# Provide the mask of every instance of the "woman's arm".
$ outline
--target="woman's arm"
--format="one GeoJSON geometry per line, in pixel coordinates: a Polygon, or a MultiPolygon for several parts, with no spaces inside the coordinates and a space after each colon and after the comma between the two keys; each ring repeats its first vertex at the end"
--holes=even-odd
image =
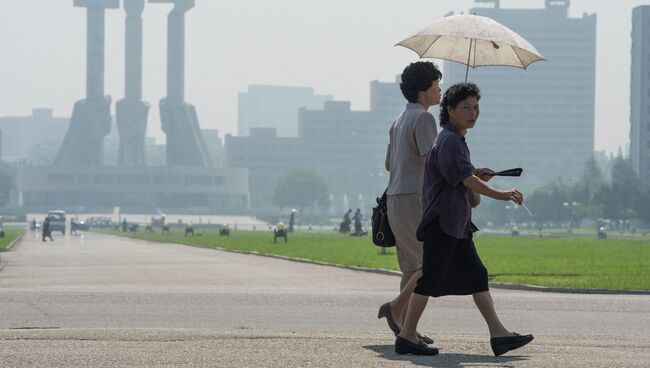
{"type": "Polygon", "coordinates": [[[385,167],[387,171],[390,171],[390,144],[388,144],[386,156],[385,161],[385,167]]]}
{"type": "Polygon", "coordinates": [[[470,175],[463,180],[463,184],[470,189],[476,192],[494,199],[508,201],[512,201],[520,205],[523,203],[523,194],[516,189],[506,190],[505,191],[494,188],[490,186],[484,181],[480,179],[474,175],[470,175]]]}

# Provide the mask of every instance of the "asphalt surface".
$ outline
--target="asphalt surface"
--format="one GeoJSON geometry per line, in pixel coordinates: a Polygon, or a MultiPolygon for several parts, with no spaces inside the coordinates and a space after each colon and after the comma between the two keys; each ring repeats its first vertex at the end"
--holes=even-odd
{"type": "Polygon", "coordinates": [[[492,357],[489,346],[487,329],[470,297],[445,297],[430,301],[419,329],[433,338],[441,353],[438,357],[401,356],[393,352],[393,338],[384,321],[375,318],[379,305],[394,296],[400,279],[392,276],[177,245],[159,244],[95,234],[80,236],[55,237],[55,241],[44,243],[30,233],[13,250],[2,254],[4,266],[0,272],[0,367],[427,367],[650,367],[650,295],[594,295],[546,293],[492,289],[500,318],[513,331],[536,334],[530,345],[501,357],[492,357]]]}

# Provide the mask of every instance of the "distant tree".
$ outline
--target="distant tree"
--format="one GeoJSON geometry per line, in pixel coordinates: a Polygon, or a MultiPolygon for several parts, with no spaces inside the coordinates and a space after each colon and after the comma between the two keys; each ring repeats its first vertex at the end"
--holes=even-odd
{"type": "Polygon", "coordinates": [[[605,178],[603,171],[596,160],[595,156],[592,155],[585,163],[585,167],[583,173],[582,180],[586,182],[588,181],[597,184],[604,184],[605,178]]]}
{"type": "Polygon", "coordinates": [[[646,186],[642,189],[641,193],[636,201],[634,209],[638,218],[644,222],[646,226],[650,226],[650,185],[646,184],[646,186]]]}
{"type": "Polygon", "coordinates": [[[573,202],[570,198],[570,187],[559,180],[536,189],[526,200],[527,206],[533,211],[536,220],[545,223],[556,223],[568,220],[572,217],[563,204],[566,202],[573,202]]]}
{"type": "Polygon", "coordinates": [[[297,207],[302,213],[302,209],[312,206],[324,208],[329,207],[329,190],[326,182],[324,178],[315,172],[306,170],[297,170],[290,173],[279,180],[274,192],[273,203],[279,207],[297,207]]]}
{"type": "Polygon", "coordinates": [[[610,195],[612,200],[616,202],[615,208],[616,208],[615,218],[625,219],[629,219],[635,216],[634,211],[635,203],[641,194],[640,184],[630,163],[629,159],[624,159],[621,155],[614,159],[611,175],[611,190],[610,195]]]}
{"type": "Polygon", "coordinates": [[[586,161],[583,173],[578,182],[573,187],[571,190],[571,196],[573,200],[584,205],[586,205],[591,202],[596,191],[604,185],[606,185],[606,182],[604,174],[593,155],[591,158],[586,161]]]}

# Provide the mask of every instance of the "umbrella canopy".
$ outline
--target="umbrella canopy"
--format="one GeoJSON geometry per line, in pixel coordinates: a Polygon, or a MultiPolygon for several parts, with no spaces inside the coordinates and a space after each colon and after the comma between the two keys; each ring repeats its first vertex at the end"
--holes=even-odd
{"type": "Polygon", "coordinates": [[[533,62],[545,59],[534,46],[515,32],[498,22],[490,18],[476,15],[453,15],[439,20],[431,24],[420,31],[397,44],[415,51],[422,58],[434,58],[455,61],[472,67],[487,66],[511,66],[524,69],[533,62]]]}

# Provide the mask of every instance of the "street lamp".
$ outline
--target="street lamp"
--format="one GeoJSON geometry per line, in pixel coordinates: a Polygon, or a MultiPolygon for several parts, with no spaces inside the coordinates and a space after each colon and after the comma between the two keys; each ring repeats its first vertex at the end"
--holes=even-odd
{"type": "Polygon", "coordinates": [[[567,210],[569,217],[569,226],[568,233],[572,233],[573,220],[574,214],[574,209],[577,205],[578,203],[574,201],[570,203],[568,202],[564,202],[563,205],[567,210]]]}

